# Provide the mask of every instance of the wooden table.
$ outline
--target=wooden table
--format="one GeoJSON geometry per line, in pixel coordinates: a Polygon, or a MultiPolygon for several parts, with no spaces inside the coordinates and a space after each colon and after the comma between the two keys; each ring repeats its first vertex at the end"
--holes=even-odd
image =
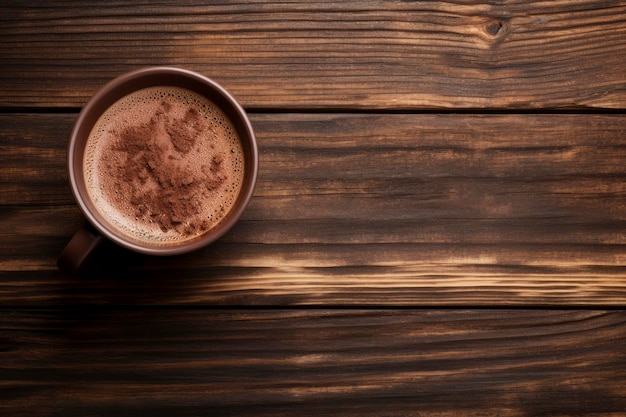
{"type": "Polygon", "coordinates": [[[0,416],[236,415],[241,416],[509,416],[626,416],[626,1],[560,1],[534,2],[474,2],[329,1],[325,2],[175,2],[171,4],[79,1],[3,4],[0,19],[0,416]],[[200,72],[225,86],[248,111],[259,140],[260,170],[257,190],[240,223],[218,242],[193,254],[164,258],[138,256],[108,244],[101,248],[85,275],[71,278],[55,269],[57,255],[84,220],[72,198],[65,169],[67,139],[79,109],[104,83],[124,72],[151,65],[177,66],[200,72]]]}

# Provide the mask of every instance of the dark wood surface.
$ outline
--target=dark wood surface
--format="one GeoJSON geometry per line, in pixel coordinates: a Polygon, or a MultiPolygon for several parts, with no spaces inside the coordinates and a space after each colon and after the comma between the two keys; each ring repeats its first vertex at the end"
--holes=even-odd
{"type": "Polygon", "coordinates": [[[214,2],[192,1],[164,3],[113,1],[59,1],[37,7],[7,5],[0,16],[1,52],[3,60],[0,106],[25,106],[80,107],[106,80],[138,66],[172,64],[203,72],[221,83],[248,108],[349,108],[372,109],[469,108],[623,108],[626,101],[624,57],[626,53],[626,4],[622,1],[577,1],[561,0],[528,4],[526,0],[481,2],[471,1],[432,2],[382,1],[278,1],[258,1],[244,2],[214,2]]]}
{"type": "Polygon", "coordinates": [[[626,343],[626,319],[621,311],[417,310],[275,310],[192,309],[188,310],[147,309],[93,309],[78,315],[72,310],[20,310],[0,317],[0,327],[10,338],[6,346],[13,354],[3,363],[0,384],[4,398],[0,410],[15,410],[17,416],[46,415],[60,416],[211,415],[272,416],[293,415],[335,416],[462,415],[624,415],[623,383],[615,373],[626,368],[626,357],[615,347],[626,343]]]}
{"type": "Polygon", "coordinates": [[[0,19],[0,416],[240,415],[517,416],[626,416],[626,21],[626,1],[488,2],[189,2],[157,3],[71,2],[4,4],[0,19]],[[198,71],[224,85],[248,110],[260,144],[259,186],[241,221],[222,240],[193,254],[163,258],[140,256],[105,243],[83,276],[71,277],[56,271],[56,256],[84,220],[71,195],[65,170],[67,139],[80,106],[105,82],[126,71],[149,65],[172,65],[198,71]]]}

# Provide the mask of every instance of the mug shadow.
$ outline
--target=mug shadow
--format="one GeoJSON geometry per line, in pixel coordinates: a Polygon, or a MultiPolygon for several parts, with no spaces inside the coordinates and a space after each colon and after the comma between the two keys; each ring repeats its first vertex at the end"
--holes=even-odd
{"type": "Polygon", "coordinates": [[[192,298],[200,282],[212,279],[213,271],[209,268],[188,268],[189,264],[197,263],[197,257],[206,256],[200,251],[182,255],[164,256],[153,256],[137,253],[118,246],[108,240],[104,240],[81,270],[74,274],[63,273],[64,289],[63,304],[71,306],[108,305],[114,306],[167,305],[178,305],[185,304],[192,298]]]}

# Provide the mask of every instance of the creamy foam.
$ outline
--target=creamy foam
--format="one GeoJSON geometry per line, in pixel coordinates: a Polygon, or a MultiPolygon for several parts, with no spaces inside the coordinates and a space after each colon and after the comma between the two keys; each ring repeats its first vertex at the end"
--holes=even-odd
{"type": "Polygon", "coordinates": [[[212,101],[192,91],[176,87],[159,86],[136,91],[115,102],[99,119],[89,135],[83,163],[88,194],[100,214],[112,225],[128,237],[145,245],[160,246],[180,243],[196,238],[212,228],[227,216],[234,204],[242,186],[244,171],[244,158],[242,146],[232,122],[212,101]]]}

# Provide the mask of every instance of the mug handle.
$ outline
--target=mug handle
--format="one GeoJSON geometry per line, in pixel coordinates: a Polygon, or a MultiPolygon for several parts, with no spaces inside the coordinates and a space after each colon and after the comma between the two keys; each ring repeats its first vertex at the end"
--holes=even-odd
{"type": "Polygon", "coordinates": [[[76,232],[69,242],[63,250],[57,261],[57,266],[61,271],[73,274],[79,272],[81,268],[85,265],[95,250],[100,244],[104,238],[88,221],[84,226],[76,232]]]}

